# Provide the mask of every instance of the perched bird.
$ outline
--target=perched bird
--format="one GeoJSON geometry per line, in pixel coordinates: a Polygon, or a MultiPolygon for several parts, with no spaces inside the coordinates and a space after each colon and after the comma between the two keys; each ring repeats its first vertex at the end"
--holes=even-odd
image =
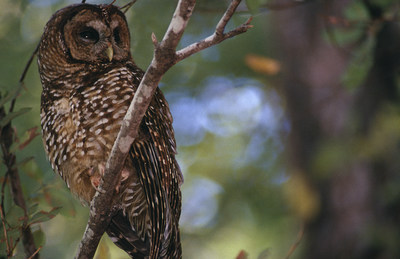
{"type": "MultiPolygon", "coordinates": [[[[105,165],[121,125],[123,118],[143,76],[143,72],[133,61],[130,50],[130,34],[124,14],[114,5],[77,4],[66,7],[56,12],[47,23],[39,45],[38,60],[39,71],[43,89],[41,97],[41,120],[43,140],[46,152],[53,168],[63,179],[73,194],[79,197],[85,204],[89,204],[95,193],[105,169],[105,165]]],[[[158,88],[141,123],[138,137],[130,148],[130,156],[126,159],[117,188],[112,219],[106,231],[116,245],[127,252],[132,258],[181,258],[180,236],[178,223],[181,211],[181,197],[180,186],[184,180],[176,159],[176,145],[169,107],[161,91],[158,88]]]]}

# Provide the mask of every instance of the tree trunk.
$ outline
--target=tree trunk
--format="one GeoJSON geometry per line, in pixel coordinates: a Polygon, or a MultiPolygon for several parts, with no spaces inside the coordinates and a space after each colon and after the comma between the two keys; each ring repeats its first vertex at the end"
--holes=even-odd
{"type": "MultiPolygon", "coordinates": [[[[323,37],[324,19],[330,16],[340,17],[349,1],[316,1],[273,14],[283,66],[283,95],[286,100],[288,117],[291,121],[291,130],[288,147],[290,165],[288,165],[294,179],[302,179],[309,191],[314,196],[316,203],[307,213],[299,215],[305,223],[305,249],[302,258],[400,258],[400,247],[398,243],[400,236],[400,197],[399,192],[389,188],[399,188],[398,173],[400,166],[394,154],[400,155],[399,147],[392,148],[395,153],[387,156],[388,149],[377,150],[371,146],[373,155],[361,149],[373,140],[374,134],[379,127],[377,121],[391,100],[396,100],[396,72],[399,68],[400,29],[399,24],[391,21],[383,22],[375,36],[374,62],[364,82],[355,93],[346,89],[341,80],[351,57],[323,37]]],[[[379,19],[374,12],[370,12],[372,21],[379,19]]],[[[400,141],[399,132],[394,137],[393,141],[400,141]]]]}

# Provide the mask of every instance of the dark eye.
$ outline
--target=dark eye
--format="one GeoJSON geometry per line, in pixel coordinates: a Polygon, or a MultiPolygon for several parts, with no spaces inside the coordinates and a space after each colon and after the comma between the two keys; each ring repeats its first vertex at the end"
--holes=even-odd
{"type": "Polygon", "coordinates": [[[79,35],[83,40],[97,42],[99,39],[99,35],[97,31],[95,29],[91,28],[85,28],[84,30],[79,33],[79,35]]]}
{"type": "Polygon", "coordinates": [[[117,44],[120,44],[121,43],[120,32],[119,28],[115,28],[113,32],[114,39],[117,44]]]}

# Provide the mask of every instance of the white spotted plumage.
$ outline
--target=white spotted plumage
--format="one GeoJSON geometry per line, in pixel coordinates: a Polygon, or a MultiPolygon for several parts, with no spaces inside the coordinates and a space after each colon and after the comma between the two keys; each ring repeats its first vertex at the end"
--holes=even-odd
{"type": "MultiPolygon", "coordinates": [[[[64,179],[71,191],[87,204],[93,197],[96,185],[102,174],[123,119],[142,77],[144,73],[133,62],[129,49],[129,33],[124,16],[116,7],[108,5],[99,5],[80,4],[67,7],[57,12],[47,24],[39,48],[38,62],[43,88],[41,106],[41,121],[44,145],[53,169],[64,179]],[[80,40],[78,36],[93,24],[102,25],[91,29],[91,33],[101,27],[102,32],[94,32],[99,37],[91,41],[80,40]],[[104,46],[112,46],[114,55],[111,62],[108,56],[104,56],[105,51],[104,46]],[[117,42],[113,25],[125,32],[118,35],[122,40],[117,42]],[[96,45],[99,40],[109,43],[96,45]]],[[[172,119],[167,102],[158,88],[139,129],[139,137],[130,148],[130,154],[123,167],[115,204],[115,213],[107,230],[108,234],[115,243],[135,258],[181,258],[181,249],[178,224],[181,207],[180,185],[183,179],[175,157],[176,147],[172,125],[172,119]]]]}

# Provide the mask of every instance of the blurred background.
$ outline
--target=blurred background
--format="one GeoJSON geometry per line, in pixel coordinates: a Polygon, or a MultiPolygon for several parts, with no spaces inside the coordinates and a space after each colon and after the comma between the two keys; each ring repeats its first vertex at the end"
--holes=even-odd
{"type": "MultiPolygon", "coordinates": [[[[184,175],[183,194],[183,209],[180,223],[184,258],[247,258],[307,258],[400,258],[400,159],[400,106],[398,101],[400,50],[399,4],[397,0],[333,1],[285,1],[249,0],[243,1],[227,29],[232,29],[253,16],[253,28],[246,33],[198,53],[176,65],[163,77],[160,86],[170,104],[178,147],[178,160],[184,175]]],[[[46,158],[40,135],[25,146],[21,145],[40,131],[40,102],[41,86],[35,59],[28,73],[15,110],[27,107],[32,109],[12,121],[17,137],[14,147],[22,185],[32,222],[54,208],[61,207],[54,218],[39,219],[31,227],[42,258],[73,258],[87,222],[88,212],[69,192],[61,178],[54,174],[46,158]]],[[[4,97],[18,88],[18,80],[43,31],[45,24],[56,10],[79,1],[47,0],[0,0],[0,91],[4,97]]],[[[151,32],[161,40],[178,1],[140,0],[126,13],[131,33],[133,59],[145,70],[152,58],[151,32]]],[[[183,47],[212,34],[229,1],[204,0],[199,2],[179,46],[183,47]]],[[[18,225],[21,212],[13,203],[6,183],[2,191],[6,217],[10,225],[8,235],[15,239],[19,237],[18,225]]],[[[97,258],[129,258],[104,237],[98,249],[97,258]]],[[[3,227],[0,242],[0,258],[7,258],[3,227]]],[[[18,243],[14,258],[25,258],[22,245],[18,243]]],[[[3,162],[0,166],[0,182],[4,182],[6,168],[3,162]]],[[[129,1],[117,0],[115,4],[121,6],[129,1]]],[[[92,0],[87,3],[110,3],[92,0]]]]}

